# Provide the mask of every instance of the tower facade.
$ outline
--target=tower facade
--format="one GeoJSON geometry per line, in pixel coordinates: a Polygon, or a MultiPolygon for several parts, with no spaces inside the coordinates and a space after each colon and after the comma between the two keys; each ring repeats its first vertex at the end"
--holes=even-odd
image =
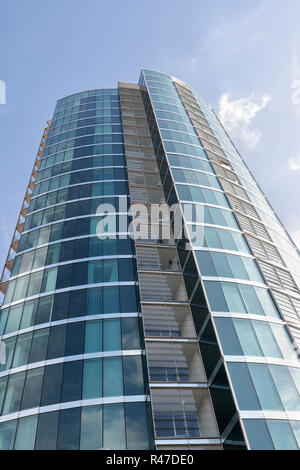
{"type": "Polygon", "coordinates": [[[81,92],[59,100],[42,138],[3,273],[0,286],[3,296],[0,314],[0,449],[298,449],[300,440],[299,360],[300,332],[300,264],[299,253],[210,106],[186,84],[166,74],[143,70],[138,84],[119,82],[118,88],[81,92]]]}

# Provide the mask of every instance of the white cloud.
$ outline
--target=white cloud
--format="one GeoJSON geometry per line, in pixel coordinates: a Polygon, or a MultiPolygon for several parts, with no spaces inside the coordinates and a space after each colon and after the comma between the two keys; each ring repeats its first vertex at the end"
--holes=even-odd
{"type": "Polygon", "coordinates": [[[300,249],[300,230],[295,231],[291,232],[291,236],[296,245],[297,245],[298,249],[300,249]]]}
{"type": "Polygon", "coordinates": [[[243,140],[248,147],[253,148],[256,146],[261,136],[261,131],[257,129],[251,129],[251,123],[257,113],[264,109],[270,100],[270,96],[264,95],[260,101],[255,102],[252,95],[249,97],[233,101],[229,101],[229,94],[224,94],[220,97],[219,104],[219,116],[221,121],[231,136],[243,140]]]}
{"type": "Polygon", "coordinates": [[[297,171],[300,170],[300,157],[298,158],[293,158],[288,161],[288,165],[289,169],[293,171],[297,171]]]}

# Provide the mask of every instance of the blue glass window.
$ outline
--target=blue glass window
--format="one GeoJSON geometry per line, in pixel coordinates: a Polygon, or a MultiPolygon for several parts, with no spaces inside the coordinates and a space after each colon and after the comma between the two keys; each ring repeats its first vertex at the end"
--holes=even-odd
{"type": "Polygon", "coordinates": [[[260,410],[261,408],[255,388],[248,369],[247,364],[243,363],[228,363],[228,367],[230,375],[233,385],[238,404],[241,410],[260,410]]]}
{"type": "Polygon", "coordinates": [[[85,353],[89,353],[98,352],[102,351],[102,321],[93,321],[91,322],[87,322],[86,324],[85,337],[85,353]]]}
{"type": "Polygon", "coordinates": [[[274,445],[271,438],[266,422],[262,419],[245,419],[243,421],[246,431],[250,446],[251,450],[274,450],[274,445]]]}
{"type": "Polygon", "coordinates": [[[107,449],[126,449],[125,427],[124,404],[114,404],[112,405],[104,405],[103,437],[103,447],[107,449]]]}
{"type": "Polygon", "coordinates": [[[88,407],[83,407],[81,414],[81,428],[80,445],[80,449],[85,450],[95,450],[103,448],[102,441],[102,406],[90,406],[88,407]]]}
{"type": "Polygon", "coordinates": [[[17,431],[15,444],[14,449],[17,450],[32,450],[34,449],[36,433],[38,417],[36,416],[32,416],[24,418],[19,420],[17,431]]]}
{"type": "Polygon", "coordinates": [[[83,386],[83,390],[82,395],[83,399],[88,399],[100,397],[102,396],[102,359],[93,359],[84,361],[83,386]]]}
{"type": "Polygon", "coordinates": [[[253,356],[263,356],[258,340],[253,327],[251,321],[242,319],[234,319],[233,322],[239,338],[240,343],[241,343],[244,355],[253,356]]]}
{"type": "Polygon", "coordinates": [[[277,390],[267,365],[261,364],[254,364],[250,363],[248,367],[249,367],[250,373],[260,401],[262,409],[267,410],[284,410],[277,390]]]}
{"type": "Polygon", "coordinates": [[[267,424],[274,444],[276,450],[299,450],[295,437],[290,424],[288,421],[278,420],[267,420],[267,424]]]}
{"type": "Polygon", "coordinates": [[[122,362],[122,358],[105,358],[103,361],[103,397],[114,396],[123,396],[123,379],[122,362]]]}

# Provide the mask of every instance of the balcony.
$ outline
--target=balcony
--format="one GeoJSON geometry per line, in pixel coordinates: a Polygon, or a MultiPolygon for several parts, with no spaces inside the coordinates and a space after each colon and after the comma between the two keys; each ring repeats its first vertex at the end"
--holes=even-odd
{"type": "Polygon", "coordinates": [[[200,355],[198,343],[183,343],[169,340],[168,342],[155,341],[147,340],[146,345],[148,363],[150,379],[151,382],[172,382],[205,383],[207,379],[204,371],[204,367],[200,355]]]}
{"type": "Polygon", "coordinates": [[[167,302],[187,302],[187,296],[184,283],[181,274],[171,274],[153,273],[139,272],[139,278],[141,298],[142,301],[147,300],[167,302]]]}
{"type": "Polygon", "coordinates": [[[179,305],[181,306],[164,304],[158,305],[143,302],[142,308],[145,332],[146,337],[152,336],[153,337],[172,337],[195,338],[196,335],[194,325],[189,307],[184,305],[179,305]]]}

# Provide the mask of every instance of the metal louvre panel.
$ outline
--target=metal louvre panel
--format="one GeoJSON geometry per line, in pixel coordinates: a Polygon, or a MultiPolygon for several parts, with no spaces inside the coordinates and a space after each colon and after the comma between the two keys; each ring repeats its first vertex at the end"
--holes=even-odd
{"type": "Polygon", "coordinates": [[[220,165],[219,165],[214,162],[212,162],[214,169],[215,170],[217,175],[222,176],[225,178],[227,178],[227,173],[225,169],[220,165]]]}
{"type": "Polygon", "coordinates": [[[293,303],[295,308],[298,313],[298,314],[300,318],[300,297],[298,300],[293,297],[293,303]]]}
{"type": "Polygon", "coordinates": [[[196,129],[205,132],[209,134],[212,134],[210,129],[207,125],[207,123],[205,119],[199,116],[197,116],[197,119],[195,119],[194,125],[196,129]]]}
{"type": "Polygon", "coordinates": [[[150,380],[157,381],[169,381],[196,382],[201,383],[206,381],[203,364],[198,349],[197,344],[173,342],[153,342],[148,340],[146,346],[150,371],[150,380]]]}
{"type": "Polygon", "coordinates": [[[259,264],[264,276],[266,279],[270,284],[274,284],[280,287],[282,286],[282,284],[280,280],[274,267],[271,266],[261,261],[259,261],[259,264]]]}
{"type": "Polygon", "coordinates": [[[203,119],[198,117],[197,120],[198,121],[196,125],[196,127],[199,126],[201,130],[208,134],[213,136],[213,134],[211,130],[207,124],[203,119]]]}
{"type": "Polygon", "coordinates": [[[284,265],[284,263],[276,247],[275,247],[264,242],[261,242],[263,245],[267,255],[271,260],[274,260],[280,264],[284,265]]]}
{"type": "Polygon", "coordinates": [[[230,181],[239,183],[239,179],[236,173],[227,168],[227,162],[224,161],[224,163],[220,158],[220,163],[214,163],[214,167],[221,168],[222,170],[225,174],[226,179],[230,180],[230,181]],[[225,166],[226,164],[226,168],[225,166]]]}
{"type": "Polygon", "coordinates": [[[163,431],[162,438],[165,434],[166,426],[174,425],[174,437],[182,437],[182,432],[177,436],[176,431],[176,427],[183,431],[182,426],[186,428],[185,435],[208,437],[216,435],[217,428],[212,409],[213,410],[208,390],[204,389],[196,390],[198,389],[161,389],[152,389],[152,402],[154,414],[154,421],[157,438],[163,431]]]}
{"type": "Polygon", "coordinates": [[[257,235],[263,238],[268,238],[271,242],[271,239],[266,229],[262,223],[255,221],[251,221],[255,231],[257,235]]]}
{"type": "Polygon", "coordinates": [[[232,183],[231,185],[235,194],[239,197],[243,198],[244,199],[249,199],[248,195],[245,190],[236,184],[234,184],[232,183]]]}
{"type": "Polygon", "coordinates": [[[230,195],[227,195],[230,202],[233,208],[240,211],[246,215],[257,219],[259,218],[257,213],[253,206],[249,204],[246,202],[242,201],[234,196],[230,195]]]}
{"type": "Polygon", "coordinates": [[[233,189],[235,194],[240,197],[244,199],[249,199],[248,195],[247,195],[246,191],[239,186],[235,184],[232,184],[233,189]]]}
{"type": "Polygon", "coordinates": [[[205,125],[207,125],[207,123],[203,114],[202,113],[202,112],[197,111],[195,107],[193,106],[188,105],[189,109],[190,107],[189,113],[191,118],[193,122],[193,124],[197,124],[195,123],[200,122],[204,124],[205,125]]]}
{"type": "Polygon", "coordinates": [[[132,109],[125,109],[123,110],[122,111],[122,115],[124,115],[126,117],[144,117],[144,111],[139,111],[132,109]]]}
{"type": "Polygon", "coordinates": [[[123,121],[122,119],[123,125],[127,126],[126,125],[138,127],[141,126],[143,127],[147,126],[147,121],[144,115],[143,117],[135,118],[124,118],[123,121]]]}
{"type": "Polygon", "coordinates": [[[123,107],[125,114],[129,109],[130,111],[133,110],[134,112],[139,111],[143,111],[143,107],[142,106],[139,102],[140,101],[135,100],[133,101],[129,101],[122,103],[122,109],[123,107]],[[124,103],[124,107],[123,105],[124,103]]]}
{"type": "Polygon", "coordinates": [[[268,257],[265,249],[264,248],[264,244],[259,240],[249,235],[248,234],[247,239],[249,244],[252,251],[255,256],[260,257],[268,257]]]}
{"type": "Polygon", "coordinates": [[[193,116],[193,122],[194,126],[197,130],[202,131],[214,137],[212,131],[205,120],[205,119],[198,115],[197,116],[193,116]]]}
{"type": "Polygon", "coordinates": [[[217,139],[210,134],[207,133],[199,130],[198,128],[197,131],[197,132],[200,138],[206,141],[209,146],[213,144],[218,145],[218,143],[217,139]]]}
{"type": "Polygon", "coordinates": [[[152,160],[149,159],[149,160],[142,161],[143,169],[143,170],[148,171],[155,173],[159,174],[158,173],[157,165],[154,159],[152,160]]]}
{"type": "Polygon", "coordinates": [[[179,336],[180,332],[178,321],[170,316],[165,315],[163,311],[164,310],[162,306],[151,305],[147,305],[143,304],[142,308],[145,330],[147,336],[179,336]]]}
{"type": "Polygon", "coordinates": [[[172,249],[152,247],[148,247],[136,246],[137,264],[139,269],[156,269],[166,271],[179,271],[179,264],[176,249],[172,249]]]}
{"type": "Polygon", "coordinates": [[[155,173],[157,173],[158,172],[156,162],[153,160],[142,160],[134,158],[127,158],[127,168],[130,170],[139,170],[144,171],[142,170],[151,171],[155,173]]]}
{"type": "Polygon", "coordinates": [[[232,184],[222,178],[220,178],[220,180],[225,191],[230,191],[228,192],[234,193],[232,184]]]}
{"type": "Polygon", "coordinates": [[[219,162],[218,163],[216,162],[213,163],[215,169],[216,168],[221,170],[224,174],[226,179],[235,182],[239,182],[238,175],[237,177],[236,173],[230,170],[230,165],[227,165],[227,161],[223,160],[220,158],[218,158],[219,162]]]}
{"type": "Polygon", "coordinates": [[[239,213],[235,213],[236,216],[242,228],[242,229],[255,235],[259,237],[264,238],[270,241],[271,241],[271,239],[263,224],[260,223],[252,220],[243,215],[239,213]]]}
{"type": "Polygon", "coordinates": [[[129,184],[132,184],[146,186],[145,175],[144,173],[134,173],[130,171],[128,173],[128,180],[129,184]]]}
{"type": "Polygon", "coordinates": [[[283,314],[286,321],[289,322],[294,323],[299,326],[299,311],[297,311],[296,307],[291,300],[291,298],[287,295],[280,293],[275,290],[272,290],[273,294],[283,314]]]}
{"type": "Polygon", "coordinates": [[[137,246],[136,249],[137,262],[138,268],[145,269],[159,269],[160,267],[160,261],[157,249],[154,247],[147,247],[137,246]]]}
{"type": "Polygon", "coordinates": [[[213,152],[218,155],[219,158],[223,158],[227,159],[226,155],[223,150],[220,146],[213,146],[213,152]]]}
{"type": "Polygon", "coordinates": [[[130,170],[142,170],[143,168],[143,164],[141,160],[131,158],[127,158],[127,168],[130,170]]]}
{"type": "Polygon", "coordinates": [[[253,233],[255,236],[256,234],[256,233],[250,220],[246,217],[238,213],[234,214],[236,215],[237,219],[243,230],[253,233]]]}
{"type": "Polygon", "coordinates": [[[162,191],[157,189],[153,189],[149,190],[145,187],[140,187],[130,186],[130,192],[131,200],[134,202],[141,202],[157,204],[163,203],[164,199],[164,197],[162,191]]]}
{"type": "Polygon", "coordinates": [[[205,149],[212,159],[213,159],[214,156],[216,157],[226,158],[225,154],[222,149],[221,147],[213,145],[208,142],[206,142],[204,146],[205,149]],[[216,156],[214,155],[215,154],[216,154],[216,156]]]}
{"type": "Polygon", "coordinates": [[[155,274],[140,272],[139,275],[139,279],[141,295],[141,300],[152,300],[175,301],[187,301],[187,297],[183,280],[181,275],[171,275],[159,273],[160,274],[155,274]]]}
{"type": "Polygon", "coordinates": [[[158,174],[145,173],[145,178],[147,187],[148,186],[161,186],[161,182],[160,177],[158,174]]]}
{"type": "Polygon", "coordinates": [[[291,325],[289,327],[292,334],[298,347],[300,347],[300,329],[295,326],[291,325]]]}
{"type": "Polygon", "coordinates": [[[281,269],[277,268],[277,272],[282,282],[283,286],[298,293],[299,293],[299,291],[295,282],[290,273],[281,269]]]}
{"type": "Polygon", "coordinates": [[[122,98],[122,111],[124,110],[125,112],[129,110],[127,109],[133,109],[134,111],[139,110],[143,111],[143,104],[141,104],[140,100],[135,99],[126,99],[122,98]]]}
{"type": "Polygon", "coordinates": [[[161,182],[158,173],[135,173],[129,170],[128,175],[128,180],[130,184],[142,185],[149,186],[161,186],[161,182]]]}
{"type": "Polygon", "coordinates": [[[149,341],[147,344],[147,351],[149,354],[149,363],[150,367],[168,366],[178,368],[188,368],[188,362],[183,351],[184,346],[181,344],[171,343],[154,343],[154,344],[149,341]]]}
{"type": "Polygon", "coordinates": [[[177,338],[181,337],[190,338],[195,338],[195,329],[189,307],[186,305],[174,305],[162,303],[158,305],[154,304],[148,304],[143,301],[142,308],[145,330],[147,336],[169,336],[177,338]]]}
{"type": "Polygon", "coordinates": [[[197,118],[198,116],[202,116],[204,117],[202,113],[196,105],[196,104],[189,102],[186,101],[188,100],[183,100],[187,110],[193,119],[197,118]]]}
{"type": "Polygon", "coordinates": [[[142,148],[138,146],[134,146],[126,144],[126,155],[130,157],[131,156],[141,158],[151,158],[155,157],[153,149],[148,149],[142,148]]]}
{"type": "Polygon", "coordinates": [[[149,130],[144,127],[141,127],[141,126],[137,128],[132,126],[124,126],[123,124],[123,128],[125,137],[125,139],[127,135],[131,135],[141,137],[150,137],[149,130]]]}
{"type": "Polygon", "coordinates": [[[298,293],[298,289],[290,273],[284,270],[277,267],[272,266],[260,260],[259,263],[265,277],[269,283],[274,284],[288,290],[294,291],[294,292],[298,293]]]}
{"type": "MultiPolygon", "coordinates": [[[[218,145],[218,141],[217,140],[213,135],[212,133],[209,133],[205,131],[203,132],[202,130],[203,136],[203,138],[216,145],[218,145]]],[[[198,130],[197,131],[198,133],[198,130]]]]}
{"type": "Polygon", "coordinates": [[[227,181],[222,178],[220,178],[221,183],[225,191],[228,191],[234,194],[239,197],[243,198],[244,199],[249,199],[247,194],[244,189],[240,188],[239,186],[235,185],[232,183],[227,181]]]}
{"type": "Polygon", "coordinates": [[[139,245],[144,245],[146,244],[152,246],[175,246],[175,244],[174,239],[155,239],[151,238],[151,234],[149,228],[150,227],[142,227],[141,225],[141,231],[144,235],[139,238],[135,239],[135,242],[136,246],[139,245]]]}
{"type": "Polygon", "coordinates": [[[139,145],[149,147],[147,146],[152,147],[152,143],[150,138],[146,137],[140,137],[136,135],[124,135],[124,138],[125,144],[134,145],[139,145]]]}
{"type": "Polygon", "coordinates": [[[134,202],[150,202],[149,199],[147,188],[142,187],[138,187],[130,186],[129,190],[130,192],[130,199],[134,202]]]}
{"type": "Polygon", "coordinates": [[[208,150],[207,149],[207,154],[209,158],[212,163],[216,163],[220,165],[222,165],[222,161],[224,160],[224,162],[228,163],[229,167],[231,167],[230,163],[223,151],[220,148],[220,151],[216,153],[218,154],[213,153],[208,150]]]}

